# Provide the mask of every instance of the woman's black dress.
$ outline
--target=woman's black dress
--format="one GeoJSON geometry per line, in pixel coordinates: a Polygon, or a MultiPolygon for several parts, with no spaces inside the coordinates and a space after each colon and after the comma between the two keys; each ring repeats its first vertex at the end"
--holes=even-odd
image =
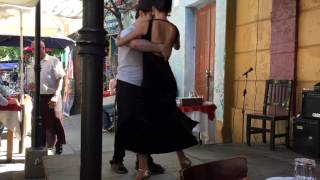
{"type": "MultiPolygon", "coordinates": [[[[176,104],[177,86],[175,78],[168,62],[164,61],[163,57],[158,56],[152,53],[143,53],[143,79],[140,97],[138,98],[137,105],[140,109],[137,118],[132,117],[132,121],[128,122],[124,125],[126,133],[121,134],[128,134],[123,139],[125,149],[140,153],[151,154],[164,153],[182,150],[197,144],[197,140],[192,134],[192,128],[198,123],[188,118],[184,113],[180,111],[176,104]]],[[[152,20],[149,25],[148,32],[143,38],[147,40],[151,40],[151,36],[152,22],[157,20],[152,20]]],[[[178,35],[178,29],[171,23],[176,29],[178,35]]]]}

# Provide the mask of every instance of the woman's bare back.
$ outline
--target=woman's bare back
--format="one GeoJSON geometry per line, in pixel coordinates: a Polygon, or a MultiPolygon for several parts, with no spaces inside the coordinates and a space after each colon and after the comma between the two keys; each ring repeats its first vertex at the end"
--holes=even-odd
{"type": "Polygon", "coordinates": [[[166,46],[171,48],[174,47],[176,48],[174,49],[180,49],[175,47],[179,44],[179,37],[178,39],[179,34],[177,28],[172,24],[169,21],[163,20],[154,19],[152,25],[151,41],[154,43],[160,44],[164,44],[166,46]]]}

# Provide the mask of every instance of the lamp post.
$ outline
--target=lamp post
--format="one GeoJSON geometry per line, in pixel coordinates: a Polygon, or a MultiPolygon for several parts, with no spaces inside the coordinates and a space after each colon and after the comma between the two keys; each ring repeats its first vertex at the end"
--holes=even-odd
{"type": "Polygon", "coordinates": [[[103,59],[105,55],[105,35],[106,33],[103,27],[104,15],[104,0],[98,0],[94,1],[88,0],[83,0],[83,26],[81,30],[79,30],[79,39],[77,43],[79,47],[79,58],[82,63],[82,94],[81,117],[81,154],[80,177],[81,180],[101,180],[102,137],[102,123],[101,119],[102,113],[102,102],[103,80],[103,59]]]}
{"type": "Polygon", "coordinates": [[[40,48],[41,26],[40,0],[39,1],[36,7],[35,20],[36,20],[35,27],[35,63],[34,67],[35,77],[35,83],[34,104],[34,108],[32,116],[32,147],[27,149],[26,148],[25,165],[25,178],[44,178],[45,176],[43,166],[43,156],[47,156],[47,150],[43,141],[42,142],[43,134],[43,121],[40,115],[40,73],[41,69],[40,62],[40,48]]]}
{"type": "Polygon", "coordinates": [[[35,84],[34,105],[33,118],[32,147],[35,148],[40,148],[46,144],[42,144],[42,127],[43,125],[42,118],[40,115],[40,73],[41,69],[40,62],[40,47],[41,27],[41,14],[40,16],[41,9],[40,0],[39,1],[36,7],[35,36],[35,54],[34,52],[35,58],[34,70],[35,74],[35,84]]]}

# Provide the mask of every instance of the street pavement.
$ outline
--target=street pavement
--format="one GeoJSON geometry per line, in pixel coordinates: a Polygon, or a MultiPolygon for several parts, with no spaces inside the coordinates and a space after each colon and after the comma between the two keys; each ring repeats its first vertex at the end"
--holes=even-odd
{"type": "MultiPolygon", "coordinates": [[[[192,160],[193,164],[197,164],[243,155],[248,157],[248,178],[251,180],[262,180],[269,177],[280,176],[293,176],[293,166],[294,158],[305,156],[295,153],[281,145],[277,145],[275,151],[270,151],[268,145],[261,145],[253,144],[250,148],[243,144],[213,144],[211,145],[198,145],[185,150],[187,156],[192,160]]],[[[48,156],[44,158],[44,166],[47,180],[80,180],[80,132],[81,126],[80,119],[80,115],[76,115],[65,119],[64,123],[67,141],[67,143],[64,147],[64,151],[62,155],[53,155],[50,151],[48,156]]],[[[113,151],[114,133],[103,133],[102,136],[103,141],[102,146],[102,170],[101,174],[103,180],[128,180],[134,178],[136,171],[134,168],[136,156],[131,152],[127,152],[124,163],[130,173],[122,175],[114,173],[110,168],[109,161],[112,157],[113,151]]],[[[24,180],[24,154],[17,154],[17,148],[15,147],[14,159],[13,163],[4,163],[5,153],[5,140],[3,140],[0,155],[0,180],[24,180]]],[[[151,176],[150,180],[176,180],[178,175],[179,165],[175,153],[167,153],[169,154],[153,155],[155,161],[163,166],[166,170],[165,174],[151,176]]],[[[320,171],[320,165],[317,161],[317,171],[320,171]]],[[[28,138],[27,145],[30,145],[30,138],[28,138]]],[[[18,144],[15,141],[15,146],[18,144]]]]}

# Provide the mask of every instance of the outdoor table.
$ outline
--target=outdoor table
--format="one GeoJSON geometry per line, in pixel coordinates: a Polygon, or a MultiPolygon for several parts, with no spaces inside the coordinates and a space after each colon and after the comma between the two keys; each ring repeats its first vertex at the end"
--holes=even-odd
{"type": "Polygon", "coordinates": [[[193,130],[193,132],[197,132],[199,133],[199,137],[200,143],[208,144],[212,144],[214,143],[215,125],[214,118],[215,120],[215,114],[216,106],[211,102],[205,102],[201,105],[185,106],[179,106],[179,109],[192,119],[199,122],[199,123],[193,130]]]}
{"type": "Polygon", "coordinates": [[[22,108],[16,99],[12,98],[9,98],[8,101],[8,105],[6,106],[0,106],[0,120],[8,130],[7,135],[7,161],[11,161],[12,160],[13,142],[13,132],[15,129],[16,135],[16,136],[20,141],[21,137],[20,125],[21,119],[21,112],[22,108]]]}
{"type": "Polygon", "coordinates": [[[103,94],[103,106],[111,104],[115,104],[115,95],[111,95],[110,91],[104,91],[103,94]]]}
{"type": "Polygon", "coordinates": [[[111,93],[108,89],[107,91],[103,91],[103,97],[106,97],[111,96],[111,93]]]}

